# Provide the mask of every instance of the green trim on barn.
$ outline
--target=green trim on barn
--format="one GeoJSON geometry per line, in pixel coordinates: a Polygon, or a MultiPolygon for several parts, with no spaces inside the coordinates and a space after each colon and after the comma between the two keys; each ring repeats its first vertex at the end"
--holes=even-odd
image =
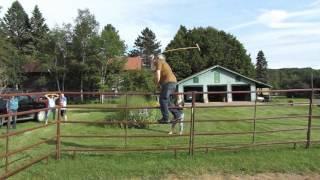
{"type": "Polygon", "coordinates": [[[192,78],[203,74],[211,70],[215,69],[220,68],[233,74],[235,74],[247,80],[254,82],[259,85],[260,85],[262,86],[258,88],[272,88],[272,86],[268,84],[261,82],[245,76],[236,72],[226,68],[219,65],[216,65],[199,72],[184,79],[179,81],[177,84],[180,84],[192,78]]]}

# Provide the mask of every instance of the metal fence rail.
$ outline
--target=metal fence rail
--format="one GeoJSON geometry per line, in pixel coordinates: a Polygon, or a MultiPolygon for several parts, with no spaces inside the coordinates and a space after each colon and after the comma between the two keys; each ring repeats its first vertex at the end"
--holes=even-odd
{"type": "MultiPolygon", "coordinates": [[[[147,151],[151,152],[156,151],[173,151],[176,158],[178,151],[187,151],[193,157],[195,150],[204,150],[207,152],[210,150],[233,150],[252,147],[292,144],[296,147],[296,144],[305,144],[306,148],[310,147],[311,143],[317,143],[320,141],[311,139],[311,134],[312,130],[319,130],[320,128],[312,124],[312,120],[316,118],[320,118],[318,115],[313,115],[313,108],[317,105],[313,103],[313,99],[315,92],[320,92],[320,89],[312,88],[310,89],[269,90],[267,91],[254,91],[212,92],[205,93],[195,92],[178,93],[176,94],[192,95],[192,103],[183,108],[190,110],[190,119],[183,122],[190,125],[189,133],[185,133],[181,135],[141,134],[128,135],[128,129],[129,125],[136,124],[128,120],[128,111],[140,109],[158,109],[158,106],[128,106],[128,96],[152,96],[158,94],[146,93],[116,93],[94,92],[63,92],[66,95],[72,96],[85,95],[97,96],[104,95],[112,97],[121,96],[125,96],[125,105],[120,107],[98,107],[69,105],[66,109],[88,109],[117,111],[121,110],[126,112],[123,120],[117,121],[80,121],[74,120],[66,121],[62,121],[59,113],[56,120],[46,125],[41,125],[34,127],[11,132],[9,130],[9,123],[7,123],[5,134],[0,134],[0,140],[5,140],[5,153],[0,154],[0,158],[5,158],[5,175],[0,175],[0,179],[5,179],[43,160],[47,160],[54,153],[57,160],[61,158],[61,152],[72,152],[74,156],[78,152],[120,152],[147,151]],[[257,99],[254,103],[247,105],[200,105],[195,102],[196,95],[203,94],[261,93],[263,92],[276,93],[299,92],[310,93],[309,102],[289,103],[257,103],[257,99]],[[237,107],[253,107],[252,118],[212,119],[214,120],[202,119],[196,118],[197,110],[209,108],[224,108],[226,107],[234,108],[237,107]],[[65,133],[61,128],[61,124],[68,124],[82,124],[86,125],[93,124],[102,124],[106,125],[117,124],[123,126],[124,135],[104,135],[106,134],[82,135],[71,132],[65,133]],[[117,147],[110,146],[103,148],[61,148],[61,144],[63,140],[69,138],[79,139],[84,138],[119,139],[123,139],[125,146],[117,147]],[[24,133],[46,128],[51,126],[55,126],[55,136],[41,141],[30,144],[26,146],[15,149],[10,148],[9,143],[12,137],[20,135],[24,133]],[[43,144],[47,144],[55,140],[55,149],[49,153],[30,160],[25,164],[16,168],[10,168],[9,158],[27,150],[31,150],[43,144]],[[195,129],[195,122],[200,125],[203,123],[218,123],[225,122],[230,123],[241,122],[252,123],[252,131],[230,132],[200,132],[195,129]],[[257,107],[278,106],[304,106],[308,107],[308,114],[285,115],[266,117],[257,117],[257,107]],[[182,145],[173,146],[133,147],[128,146],[128,140],[135,139],[146,139],[158,138],[185,138],[188,142],[182,145]],[[203,145],[195,143],[195,137],[208,136],[212,137],[225,135],[229,136],[248,135],[252,135],[252,141],[247,143],[236,143],[229,145],[216,143],[212,144],[203,145]],[[308,121],[306,127],[297,128],[262,130],[257,131],[257,122],[275,120],[284,120],[288,119],[308,121]],[[306,136],[305,140],[278,141],[262,142],[256,142],[256,134],[269,134],[283,132],[297,132],[299,131],[306,131],[306,136]]],[[[49,108],[26,111],[13,114],[8,114],[0,115],[0,118],[6,118],[13,115],[21,115],[49,110],[49,108]]],[[[9,97],[15,95],[43,95],[47,93],[56,93],[60,95],[62,92],[43,92],[37,93],[1,94],[0,97],[9,97]]],[[[156,122],[145,122],[146,125],[159,124],[156,122]]],[[[57,106],[58,111],[60,113],[61,107],[57,106]]],[[[169,107],[172,108],[179,108],[177,107],[169,107]]]]}

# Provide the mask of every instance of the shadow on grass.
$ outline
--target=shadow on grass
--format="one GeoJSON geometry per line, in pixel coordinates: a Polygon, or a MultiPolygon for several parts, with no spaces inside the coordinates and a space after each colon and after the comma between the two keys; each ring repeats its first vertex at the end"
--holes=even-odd
{"type": "MultiPolygon", "coordinates": [[[[155,132],[166,133],[167,135],[168,131],[156,129],[151,128],[147,128],[143,130],[155,132]]],[[[168,129],[169,131],[169,128],[168,129]]]]}
{"type": "Polygon", "coordinates": [[[117,112],[117,110],[111,109],[68,109],[68,111],[70,111],[74,113],[84,113],[99,112],[117,112]]]}
{"type": "MultiPolygon", "coordinates": [[[[25,155],[21,157],[12,161],[10,161],[8,165],[11,165],[21,160],[24,160],[28,158],[32,158],[33,157],[29,155],[25,155]]],[[[4,168],[5,166],[5,164],[4,164],[0,166],[0,168],[4,168]]]]}
{"type": "MultiPolygon", "coordinates": [[[[94,148],[98,148],[96,149],[103,148],[107,148],[112,149],[117,148],[121,148],[124,146],[120,146],[114,147],[116,146],[100,145],[87,145],[75,143],[76,142],[71,142],[61,141],[61,145],[64,146],[69,147],[86,148],[92,148],[90,149],[94,148]]],[[[55,140],[51,140],[46,143],[49,145],[56,145],[56,141],[55,140]]],[[[42,140],[47,140],[46,138],[42,138],[42,140]]]]}

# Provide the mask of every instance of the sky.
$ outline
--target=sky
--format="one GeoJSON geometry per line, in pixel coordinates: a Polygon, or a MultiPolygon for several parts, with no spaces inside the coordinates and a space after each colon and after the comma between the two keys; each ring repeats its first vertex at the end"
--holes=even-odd
{"type": "MultiPolygon", "coordinates": [[[[257,52],[262,49],[268,62],[268,68],[311,67],[316,69],[320,69],[320,0],[192,0],[134,0],[33,0],[19,0],[25,10],[30,16],[35,5],[38,5],[46,21],[50,28],[67,23],[73,23],[78,13],[78,9],[83,9],[88,8],[95,16],[100,25],[100,29],[107,24],[112,24],[119,32],[120,36],[126,43],[129,49],[132,49],[135,40],[144,28],[148,27],[155,33],[157,38],[161,43],[163,49],[172,40],[180,25],[184,25],[189,29],[196,27],[206,27],[210,26],[234,35],[244,46],[251,58],[253,63],[256,63],[257,52]]],[[[14,0],[0,0],[0,6],[2,6],[0,17],[3,17],[5,13],[14,0]]]]}

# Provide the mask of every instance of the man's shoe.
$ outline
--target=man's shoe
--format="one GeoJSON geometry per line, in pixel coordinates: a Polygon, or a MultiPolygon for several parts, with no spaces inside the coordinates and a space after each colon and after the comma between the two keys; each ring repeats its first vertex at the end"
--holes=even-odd
{"type": "Polygon", "coordinates": [[[164,120],[165,119],[162,119],[158,120],[158,123],[161,124],[168,124],[168,121],[164,120]]]}

